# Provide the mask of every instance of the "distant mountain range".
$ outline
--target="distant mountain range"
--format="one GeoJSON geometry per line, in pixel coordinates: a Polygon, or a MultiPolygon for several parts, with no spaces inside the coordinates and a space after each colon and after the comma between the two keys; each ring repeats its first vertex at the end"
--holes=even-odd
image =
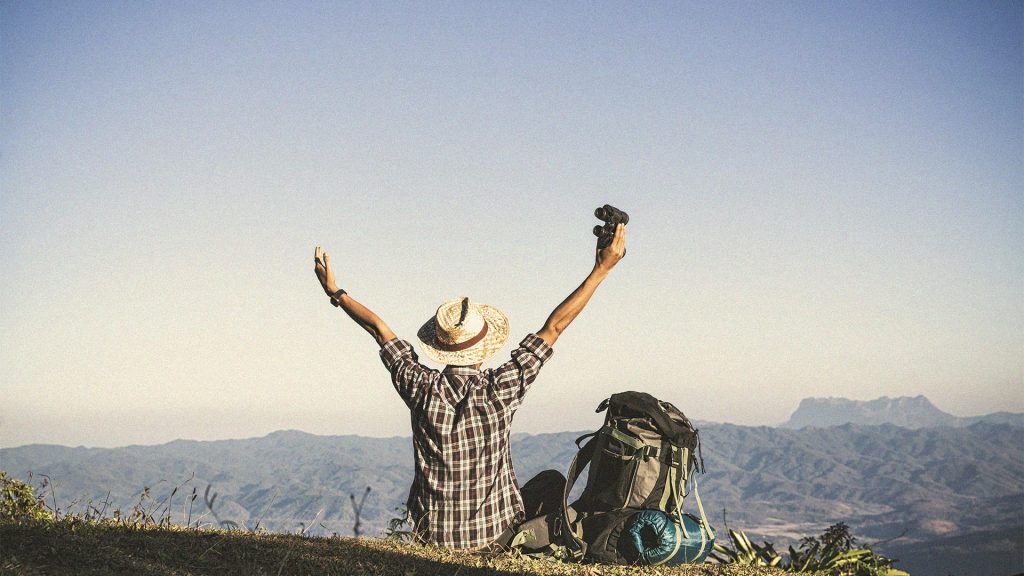
{"type": "MultiPolygon", "coordinates": [[[[950,567],[969,566],[971,576],[1004,575],[1024,571],[1024,427],[982,421],[974,424],[918,428],[861,424],[795,429],[702,423],[701,436],[707,474],[700,478],[701,496],[715,528],[741,528],[754,538],[766,538],[782,546],[840,521],[846,522],[863,542],[885,541],[876,548],[898,558],[906,552],[904,568],[916,576],[963,574],[950,567]],[[932,543],[942,546],[940,555],[926,553],[932,543]]],[[[354,518],[351,495],[358,499],[371,486],[362,514],[363,535],[379,536],[405,500],[412,477],[412,446],[409,437],[318,436],[296,431],[280,431],[261,438],[204,442],[181,440],[162,445],[103,449],[34,445],[0,450],[0,468],[23,480],[32,472],[35,486],[43,473],[51,479],[54,491],[44,490],[48,502],[56,498],[59,507],[82,511],[91,506],[128,512],[148,486],[147,508],[157,512],[166,507],[179,524],[189,517],[213,524],[224,521],[276,531],[352,534],[354,518]],[[207,488],[217,495],[212,514],[202,501],[207,488]],[[198,496],[188,509],[193,489],[198,496]]],[[[520,484],[545,468],[565,470],[576,451],[573,441],[582,431],[539,435],[515,434],[511,448],[520,484]]]]}
{"type": "Polygon", "coordinates": [[[976,417],[958,417],[938,409],[923,394],[915,397],[883,397],[869,401],[859,401],[842,398],[805,398],[787,422],[781,425],[785,428],[828,427],[851,423],[869,425],[889,424],[913,429],[935,427],[964,427],[981,422],[1024,427],[1024,413],[999,412],[976,417]]]}

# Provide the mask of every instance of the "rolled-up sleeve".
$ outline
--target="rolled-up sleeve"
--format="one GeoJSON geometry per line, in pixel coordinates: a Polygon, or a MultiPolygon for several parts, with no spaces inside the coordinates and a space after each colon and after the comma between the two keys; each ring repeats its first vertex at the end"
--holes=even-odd
{"type": "Polygon", "coordinates": [[[407,341],[396,338],[384,344],[380,351],[381,360],[391,374],[394,387],[409,408],[413,408],[420,400],[425,390],[429,390],[431,384],[439,373],[424,366],[418,362],[418,357],[412,347],[407,341]]]}
{"type": "Polygon", "coordinates": [[[514,411],[518,408],[532,383],[536,378],[541,368],[553,353],[552,348],[547,345],[544,340],[535,334],[531,333],[522,340],[518,348],[511,352],[512,359],[495,370],[492,376],[494,384],[493,388],[495,399],[514,411]]]}

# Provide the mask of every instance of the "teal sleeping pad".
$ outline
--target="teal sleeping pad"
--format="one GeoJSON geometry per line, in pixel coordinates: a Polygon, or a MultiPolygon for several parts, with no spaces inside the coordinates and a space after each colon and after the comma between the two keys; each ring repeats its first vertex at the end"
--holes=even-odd
{"type": "Polygon", "coordinates": [[[683,514],[681,523],[674,520],[662,511],[656,510],[645,510],[633,516],[626,527],[629,540],[635,548],[641,563],[651,565],[671,565],[687,563],[702,563],[712,549],[714,542],[714,531],[697,518],[688,514],[683,514]]]}

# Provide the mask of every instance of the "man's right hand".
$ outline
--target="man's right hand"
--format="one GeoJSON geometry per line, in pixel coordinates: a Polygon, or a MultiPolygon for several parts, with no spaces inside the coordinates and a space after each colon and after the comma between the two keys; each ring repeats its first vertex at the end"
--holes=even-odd
{"type": "Polygon", "coordinates": [[[329,255],[319,245],[315,249],[315,266],[314,271],[323,289],[328,296],[332,296],[338,290],[333,271],[331,267],[329,255]]]}
{"type": "Polygon", "coordinates": [[[615,233],[612,241],[606,248],[597,250],[595,266],[595,269],[599,269],[606,273],[612,269],[624,256],[626,251],[625,244],[626,233],[624,224],[619,223],[616,227],[615,233]]]}

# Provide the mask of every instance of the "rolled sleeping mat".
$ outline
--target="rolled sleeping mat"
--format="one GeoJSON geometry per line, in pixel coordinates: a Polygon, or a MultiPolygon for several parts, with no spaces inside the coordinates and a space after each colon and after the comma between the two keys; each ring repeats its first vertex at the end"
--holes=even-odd
{"type": "Polygon", "coordinates": [[[714,532],[697,518],[688,514],[682,515],[682,523],[677,522],[660,510],[645,510],[636,514],[627,522],[626,531],[641,563],[651,565],[672,565],[686,563],[702,563],[712,549],[714,542],[714,532]]]}

